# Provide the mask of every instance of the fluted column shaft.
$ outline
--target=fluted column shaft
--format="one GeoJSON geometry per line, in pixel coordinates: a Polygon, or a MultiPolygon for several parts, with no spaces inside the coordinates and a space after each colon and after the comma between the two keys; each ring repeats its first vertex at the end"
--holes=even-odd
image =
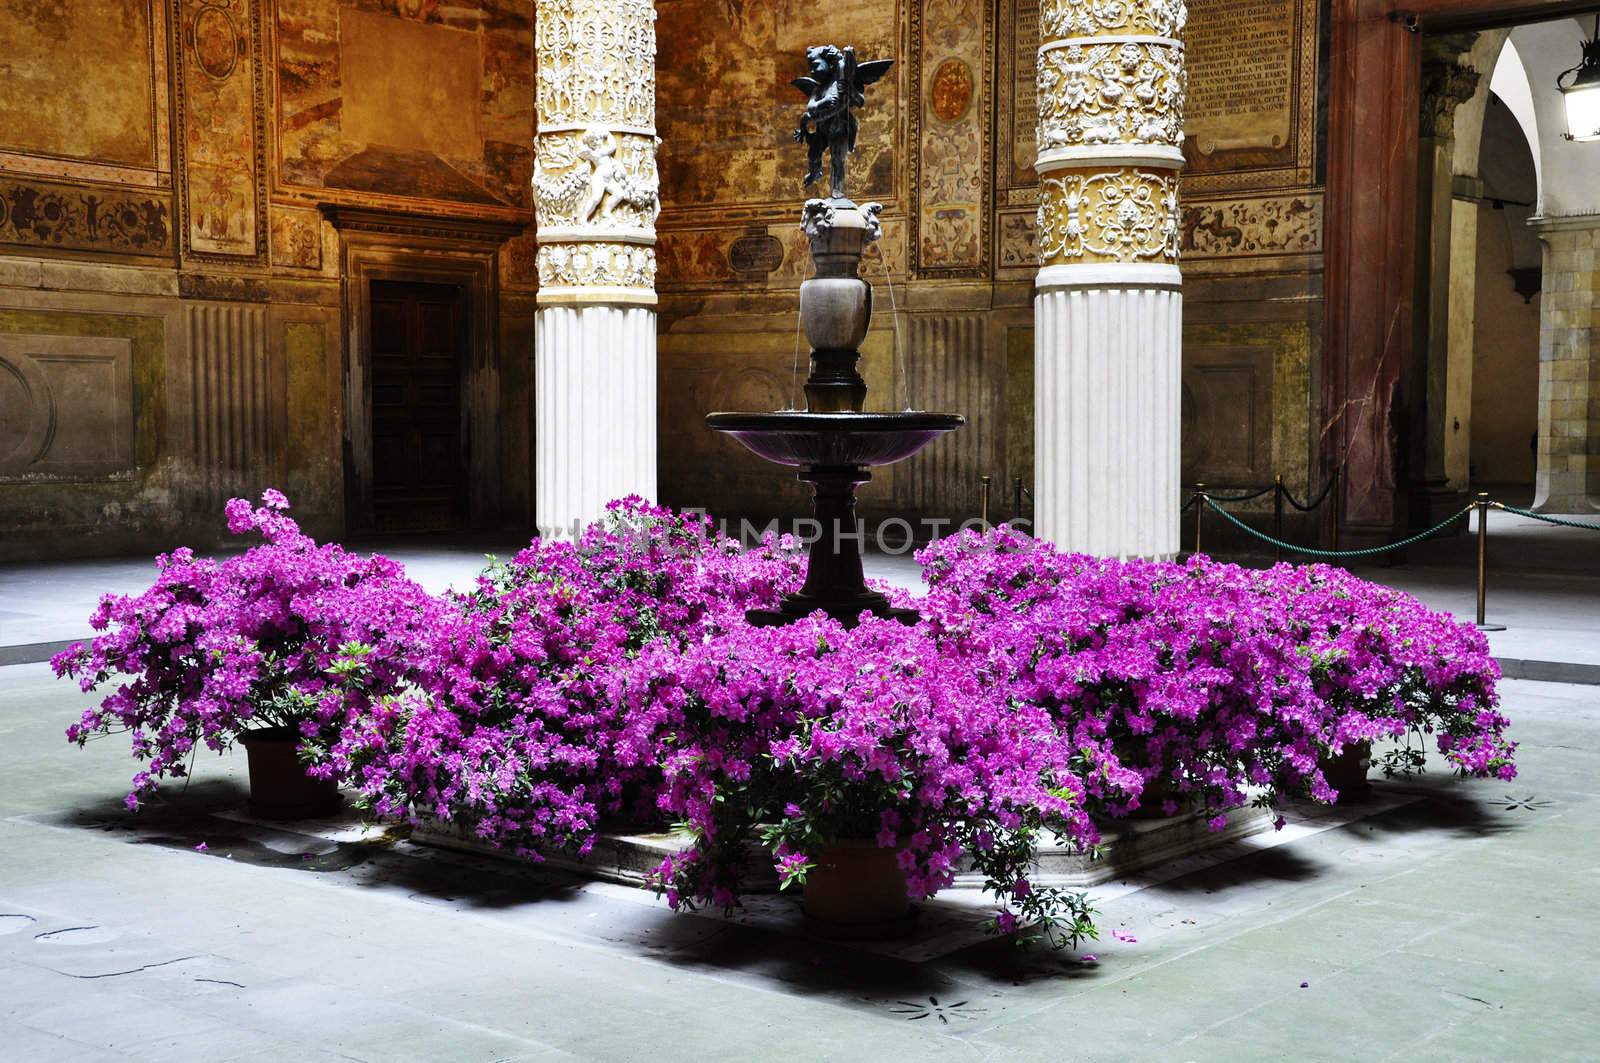
{"type": "Polygon", "coordinates": [[[1068,549],[1115,556],[1172,556],[1178,548],[1181,369],[1181,276],[1178,265],[1185,72],[1182,38],[1188,14],[1183,0],[1045,0],[1041,8],[1038,71],[1040,201],[1037,234],[1040,264],[1035,297],[1036,532],[1068,549]]]}
{"type": "Polygon", "coordinates": [[[656,493],[655,284],[655,221],[659,208],[655,123],[655,13],[653,0],[537,0],[538,116],[534,181],[540,285],[535,354],[536,418],[535,441],[536,516],[543,533],[563,534],[601,514],[607,501],[634,493],[652,499],[656,493]]]}

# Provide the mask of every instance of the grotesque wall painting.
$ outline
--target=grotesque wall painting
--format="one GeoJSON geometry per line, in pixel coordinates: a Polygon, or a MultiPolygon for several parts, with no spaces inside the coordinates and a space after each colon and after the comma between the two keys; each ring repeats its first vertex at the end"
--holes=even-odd
{"type": "Polygon", "coordinates": [[[280,0],[277,17],[278,125],[278,182],[281,191],[355,200],[389,197],[434,201],[493,213],[529,210],[533,125],[533,1],[473,0],[445,5],[428,0],[280,0]]]}
{"type": "Polygon", "coordinates": [[[924,0],[915,11],[911,28],[920,98],[911,115],[917,153],[913,158],[917,231],[914,262],[918,271],[926,275],[977,276],[987,273],[988,252],[986,212],[989,195],[989,148],[991,129],[988,111],[992,19],[986,5],[975,0],[924,0]]]}
{"type": "Polygon", "coordinates": [[[261,177],[261,71],[259,65],[259,8],[254,0],[182,0],[178,7],[179,29],[178,87],[182,110],[179,148],[188,225],[185,234],[185,251],[201,254],[252,257],[265,253],[266,235],[261,177]]]}

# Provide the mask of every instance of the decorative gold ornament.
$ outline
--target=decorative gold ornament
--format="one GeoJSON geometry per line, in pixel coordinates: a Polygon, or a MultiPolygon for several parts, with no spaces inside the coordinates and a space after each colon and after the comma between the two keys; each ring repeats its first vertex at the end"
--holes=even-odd
{"type": "Polygon", "coordinates": [[[1113,33],[1150,35],[1171,38],[1180,37],[1187,25],[1188,13],[1184,0],[1043,0],[1040,11],[1040,40],[1101,36],[1113,33]]]}
{"type": "Polygon", "coordinates": [[[539,248],[537,259],[542,301],[568,303],[587,301],[653,303],[656,265],[654,247],[659,195],[655,126],[655,12],[652,0],[537,0],[538,121],[533,182],[539,248]]]}
{"type": "Polygon", "coordinates": [[[1113,171],[1069,171],[1041,180],[1036,239],[1041,265],[1093,263],[1177,263],[1182,226],[1176,172],[1125,168],[1113,171]]]}
{"type": "Polygon", "coordinates": [[[1043,0],[1037,70],[1039,199],[1035,243],[1040,267],[1071,265],[1176,266],[1183,237],[1178,174],[1181,169],[1186,81],[1182,35],[1189,17],[1184,0],[1043,0]]]}
{"type": "Polygon", "coordinates": [[[1121,145],[1157,145],[1180,149],[1183,141],[1183,106],[1186,81],[1182,47],[1178,44],[1107,40],[1103,43],[1074,42],[1040,49],[1037,76],[1040,121],[1037,138],[1041,152],[1064,146],[1121,145]]]}

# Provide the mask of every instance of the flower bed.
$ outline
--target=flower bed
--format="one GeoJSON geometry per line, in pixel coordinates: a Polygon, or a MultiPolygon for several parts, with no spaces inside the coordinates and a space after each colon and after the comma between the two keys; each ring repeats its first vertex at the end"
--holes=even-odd
{"type": "MultiPolygon", "coordinates": [[[[1515,774],[1493,688],[1498,674],[1480,635],[1404,595],[1320,566],[1253,572],[1199,558],[1187,565],[1112,561],[1066,554],[1005,530],[944,540],[920,555],[930,587],[918,626],[868,619],[852,630],[819,615],[783,628],[750,628],[742,614],[798,587],[802,574],[798,544],[772,536],[752,551],[712,534],[705,521],[624,499],[575,543],[540,542],[483,574],[469,593],[428,596],[390,562],[312,543],[287,518],[283,497],[269,491],[261,508],[230,502],[230,528],[265,540],[237,558],[211,563],[183,551],[161,558],[158,583],[139,598],[107,598],[94,618],[101,636],[55,661],[89,691],[131,675],[68,732],[73,741],[127,727],[140,761],[130,805],[165,776],[183,775],[197,741],[222,750],[243,730],[268,722],[296,727],[310,772],[342,782],[373,815],[447,821],[491,844],[536,858],[543,852],[587,853],[603,822],[688,826],[695,843],[659,867],[654,882],[674,906],[734,905],[751,848],[765,848],[785,886],[802,885],[828,845],[867,841],[893,851],[914,900],[946,888],[964,855],[998,899],[997,930],[1031,929],[1063,945],[1095,932],[1083,894],[1037,887],[1028,876],[1037,841],[1047,835],[1087,849],[1099,839],[1096,821],[1193,804],[1215,819],[1247,799],[1270,805],[1289,792],[1335,801],[1318,760],[1358,741],[1433,734],[1446,760],[1465,774],[1515,774]]],[[[1420,754],[1410,745],[1388,767],[1409,770],[1420,754]]]]}

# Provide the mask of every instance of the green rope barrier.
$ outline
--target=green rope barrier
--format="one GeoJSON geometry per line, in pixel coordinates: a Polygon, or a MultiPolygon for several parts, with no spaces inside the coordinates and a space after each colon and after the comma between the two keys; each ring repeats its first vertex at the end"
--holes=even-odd
{"type": "Polygon", "coordinates": [[[1573,521],[1541,514],[1496,502],[1491,504],[1496,508],[1524,517],[1550,524],[1588,530],[1600,531],[1600,525],[1589,523],[1573,521]]]}
{"type": "Polygon", "coordinates": [[[1398,542],[1380,547],[1341,551],[1330,551],[1300,546],[1281,541],[1256,530],[1219,506],[1208,495],[1198,495],[1214,511],[1223,516],[1237,527],[1255,537],[1280,548],[1294,552],[1324,558],[1355,558],[1375,556],[1417,544],[1437,534],[1470,512],[1476,506],[1468,506],[1425,531],[1398,542]]]}

